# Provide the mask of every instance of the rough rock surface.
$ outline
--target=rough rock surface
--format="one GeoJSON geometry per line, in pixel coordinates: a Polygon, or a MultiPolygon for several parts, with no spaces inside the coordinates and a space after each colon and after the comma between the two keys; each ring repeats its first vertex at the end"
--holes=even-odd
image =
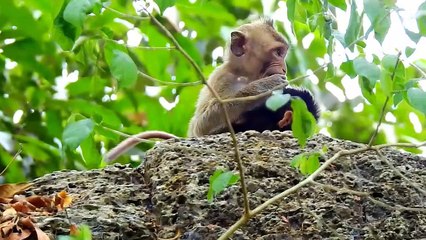
{"type": "MultiPolygon", "coordinates": [[[[218,196],[212,204],[206,198],[210,177],[216,168],[224,168],[236,171],[231,140],[228,134],[214,136],[164,141],[147,152],[145,164],[135,169],[116,164],[101,170],[56,172],[35,180],[35,186],[29,194],[52,194],[65,189],[73,196],[74,202],[68,210],[53,216],[42,216],[37,218],[39,226],[45,231],[53,235],[68,234],[69,223],[86,224],[90,226],[95,239],[173,239],[178,233],[181,239],[216,239],[242,215],[242,203],[239,185],[232,186],[218,196]]],[[[383,159],[379,159],[373,150],[341,158],[318,177],[317,182],[343,188],[369,193],[373,199],[386,203],[390,208],[376,203],[365,197],[323,188],[317,185],[308,185],[269,207],[236,233],[232,239],[419,239],[426,238],[426,196],[421,192],[426,190],[426,159],[392,149],[383,149],[386,159],[409,179],[402,179],[383,159]],[[423,209],[423,212],[403,210],[401,206],[423,209]],[[410,182],[418,186],[416,190],[410,182]]],[[[362,145],[318,135],[310,140],[305,149],[301,149],[290,133],[270,132],[259,133],[251,131],[238,135],[252,208],[303,180],[304,176],[289,166],[292,157],[303,152],[319,150],[324,146],[328,147],[327,158],[339,150],[356,148],[362,145]]]]}

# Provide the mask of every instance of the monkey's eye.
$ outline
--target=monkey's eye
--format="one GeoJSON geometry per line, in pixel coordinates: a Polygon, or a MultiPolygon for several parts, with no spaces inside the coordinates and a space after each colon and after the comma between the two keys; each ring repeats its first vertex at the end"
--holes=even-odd
{"type": "Polygon", "coordinates": [[[275,49],[275,54],[276,52],[277,56],[282,57],[284,56],[285,51],[283,47],[280,47],[275,49]]]}

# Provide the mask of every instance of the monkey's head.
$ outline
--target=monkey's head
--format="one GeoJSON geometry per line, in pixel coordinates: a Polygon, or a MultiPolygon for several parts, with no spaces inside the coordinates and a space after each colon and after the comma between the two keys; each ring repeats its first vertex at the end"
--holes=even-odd
{"type": "Polygon", "coordinates": [[[275,74],[286,74],[285,58],[288,50],[288,45],[284,39],[274,28],[272,20],[261,20],[251,23],[242,25],[235,31],[231,32],[231,37],[229,53],[229,62],[236,63],[235,69],[252,80],[258,79],[275,74]]]}

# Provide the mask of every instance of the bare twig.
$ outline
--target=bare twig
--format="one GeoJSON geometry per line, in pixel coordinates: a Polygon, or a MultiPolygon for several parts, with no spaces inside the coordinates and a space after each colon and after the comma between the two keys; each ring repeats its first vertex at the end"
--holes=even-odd
{"type": "MultiPolygon", "coordinates": [[[[369,141],[368,146],[370,146],[371,147],[377,135],[382,122],[386,111],[387,104],[391,97],[387,96],[385,101],[381,110],[379,121],[377,126],[374,132],[369,141]]],[[[400,59],[401,53],[400,51],[397,56],[397,60],[394,67],[391,77],[391,82],[393,82],[396,72],[398,64],[400,63],[400,59]]]]}
{"type": "Polygon", "coordinates": [[[122,17],[135,20],[149,20],[149,17],[143,17],[136,15],[126,14],[109,7],[108,7],[104,5],[103,7],[106,9],[119,15],[122,17]]]}
{"type": "Polygon", "coordinates": [[[4,176],[3,175],[10,166],[17,158],[22,151],[22,147],[23,146],[19,145],[20,146],[18,150],[15,154],[13,158],[9,161],[5,168],[0,172],[0,176],[4,176]]]}
{"type": "Polygon", "coordinates": [[[202,82],[201,81],[193,82],[181,83],[177,82],[165,81],[160,80],[146,74],[140,71],[138,71],[138,74],[144,78],[150,80],[150,81],[158,83],[162,85],[170,85],[179,87],[180,85],[181,87],[188,86],[194,86],[202,84],[202,82]]]}
{"type": "Polygon", "coordinates": [[[133,135],[127,134],[111,128],[98,124],[96,125],[106,130],[114,133],[120,136],[127,138],[132,138],[137,139],[141,142],[148,143],[156,143],[157,141],[150,140],[136,137],[133,135]]]}

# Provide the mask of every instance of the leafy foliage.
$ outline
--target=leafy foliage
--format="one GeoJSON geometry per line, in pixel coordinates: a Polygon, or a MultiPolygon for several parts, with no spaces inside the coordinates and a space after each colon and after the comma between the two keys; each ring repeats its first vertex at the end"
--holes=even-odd
{"type": "MultiPolygon", "coordinates": [[[[177,83],[192,83],[200,80],[192,66],[144,13],[144,7],[165,26],[200,67],[206,77],[223,61],[220,46],[224,46],[232,28],[262,13],[280,18],[276,21],[277,29],[285,36],[291,46],[287,57],[288,79],[293,79],[315,69],[315,77],[306,78],[296,83],[312,90],[317,94],[323,109],[319,129],[335,137],[367,143],[387,98],[386,116],[387,132],[380,131],[375,143],[384,143],[388,135],[397,141],[412,139],[424,140],[426,119],[424,80],[426,76],[426,61],[422,52],[426,31],[425,19],[426,3],[419,3],[418,11],[407,15],[415,16],[417,26],[409,26],[410,22],[404,20],[400,25],[404,10],[397,7],[395,1],[287,0],[284,5],[279,1],[249,1],[224,1],[156,0],[157,6],[138,7],[138,1],[72,0],[47,1],[1,0],[0,8],[0,166],[5,167],[20,147],[22,152],[5,173],[3,181],[14,182],[36,177],[60,169],[83,169],[103,167],[101,157],[104,151],[113,147],[122,139],[110,129],[132,134],[151,129],[164,130],[179,136],[185,136],[188,122],[193,112],[200,86],[182,86],[177,83]],[[395,28],[399,37],[404,36],[412,42],[384,48],[390,42],[395,43],[395,28]],[[178,12],[176,21],[168,14],[178,12]]],[[[294,133],[302,143],[313,133],[312,119],[304,113],[303,106],[295,101],[294,133]]],[[[273,109],[287,101],[284,96],[274,96],[267,103],[273,109]]],[[[138,149],[143,152],[150,146],[142,144],[138,149]]],[[[130,162],[127,156],[120,159],[121,162],[130,162]]]]}

